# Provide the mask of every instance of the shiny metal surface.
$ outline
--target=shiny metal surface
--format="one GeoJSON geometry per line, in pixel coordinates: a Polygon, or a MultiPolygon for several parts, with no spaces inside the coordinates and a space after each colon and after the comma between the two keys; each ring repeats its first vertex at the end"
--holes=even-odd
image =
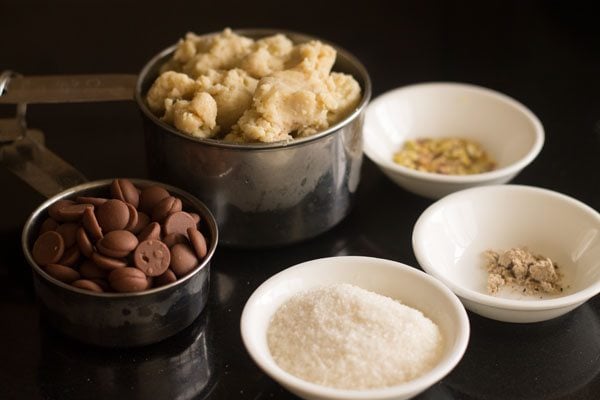
{"type": "MultiPolygon", "coordinates": [[[[143,114],[148,168],[152,177],[186,189],[199,198],[214,212],[222,235],[220,243],[241,247],[256,247],[282,245],[300,241],[317,235],[333,227],[349,213],[359,181],[362,158],[362,135],[363,111],[371,96],[371,81],[363,65],[346,51],[337,47],[338,55],[334,70],[352,74],[362,87],[362,99],[357,109],[343,121],[319,134],[291,142],[241,145],[210,139],[199,139],[182,134],[153,115],[145,103],[145,94],[158,74],[158,69],[174,50],[172,46],[160,53],[145,66],[140,75],[136,91],[136,100],[143,114]]],[[[279,32],[274,30],[245,30],[236,32],[256,38],[279,32]]],[[[282,31],[295,42],[302,42],[316,38],[291,32],[282,31]]]]}
{"type": "Polygon", "coordinates": [[[134,89],[137,76],[124,74],[65,75],[29,76],[9,76],[6,72],[0,75],[0,104],[15,104],[26,103],[31,104],[54,103],[90,102],[101,101],[114,101],[131,100],[134,95],[134,89]]]}
{"type": "MultiPolygon", "coordinates": [[[[175,334],[191,324],[199,315],[207,302],[209,285],[210,263],[215,251],[218,240],[218,233],[216,221],[205,205],[186,192],[171,186],[162,184],[167,190],[181,198],[185,209],[192,210],[201,216],[201,229],[210,244],[207,256],[193,272],[170,285],[138,293],[93,293],[76,288],[61,282],[48,275],[35,263],[30,252],[40,225],[47,215],[47,208],[58,200],[75,196],[90,196],[107,195],[109,186],[112,180],[101,180],[80,185],[60,193],[45,202],[34,211],[25,224],[22,235],[22,245],[25,256],[33,270],[34,286],[44,313],[50,323],[63,333],[85,342],[102,346],[121,347],[138,346],[158,342],[175,334]]],[[[157,183],[151,181],[131,179],[139,188],[157,183]]]]}
{"type": "MultiPolygon", "coordinates": [[[[45,197],[49,198],[69,188],[86,182],[86,178],[78,170],[45,147],[45,137],[42,131],[27,129],[23,135],[18,135],[14,140],[0,145],[0,166],[5,167],[45,197]]],[[[2,128],[15,121],[0,119],[0,133],[2,128]]]]}

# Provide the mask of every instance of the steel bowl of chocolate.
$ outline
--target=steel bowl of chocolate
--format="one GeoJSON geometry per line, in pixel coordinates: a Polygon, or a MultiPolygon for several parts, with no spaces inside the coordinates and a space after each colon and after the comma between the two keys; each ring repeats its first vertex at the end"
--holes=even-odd
{"type": "Polygon", "coordinates": [[[120,347],[140,346],[158,342],[175,334],[191,324],[200,314],[207,303],[210,265],[218,240],[217,224],[209,209],[195,197],[182,190],[165,184],[143,180],[116,179],[91,182],[76,186],[49,199],[36,209],[25,224],[22,236],[22,244],[25,257],[33,269],[34,287],[45,317],[58,330],[81,341],[101,346],[120,347]]]}

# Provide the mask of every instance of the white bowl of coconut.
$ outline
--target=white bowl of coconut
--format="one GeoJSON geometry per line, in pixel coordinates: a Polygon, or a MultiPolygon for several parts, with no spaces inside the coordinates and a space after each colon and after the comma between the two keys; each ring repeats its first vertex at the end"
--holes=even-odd
{"type": "Polygon", "coordinates": [[[454,368],[462,357],[467,346],[470,329],[466,311],[456,296],[438,280],[414,268],[395,261],[367,257],[349,256],[316,259],[293,266],[273,276],[256,289],[247,302],[241,316],[241,332],[244,345],[252,358],[264,372],[291,392],[305,399],[408,399],[422,392],[440,380],[454,368]]]}

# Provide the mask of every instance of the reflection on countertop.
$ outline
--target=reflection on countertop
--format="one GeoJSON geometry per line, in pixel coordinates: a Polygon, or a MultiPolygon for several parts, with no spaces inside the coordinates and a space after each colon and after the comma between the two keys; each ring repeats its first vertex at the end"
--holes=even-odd
{"type": "Polygon", "coordinates": [[[94,398],[163,399],[185,400],[195,398],[204,398],[215,386],[214,364],[212,354],[207,347],[208,337],[210,333],[208,312],[203,312],[192,325],[173,337],[159,343],[145,347],[121,349],[95,347],[78,342],[64,336],[43,321],[41,325],[41,360],[38,372],[38,381],[41,397],[48,399],[60,399],[83,398],[92,393],[94,398]]]}
{"type": "Polygon", "coordinates": [[[547,399],[550,392],[553,399],[570,398],[573,393],[587,385],[600,373],[600,319],[590,303],[586,303],[573,311],[561,317],[544,322],[525,324],[504,323],[491,320],[469,313],[472,330],[469,346],[460,364],[443,382],[457,393],[457,398],[470,398],[498,400],[524,398],[529,399],[547,399]]]}

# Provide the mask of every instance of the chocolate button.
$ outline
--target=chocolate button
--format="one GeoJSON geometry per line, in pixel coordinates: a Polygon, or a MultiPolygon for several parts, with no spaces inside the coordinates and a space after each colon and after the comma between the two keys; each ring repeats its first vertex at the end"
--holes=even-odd
{"type": "Polygon", "coordinates": [[[195,228],[196,224],[193,219],[188,213],[183,211],[179,211],[171,214],[167,216],[163,224],[163,234],[167,235],[172,234],[179,234],[187,236],[187,232],[188,228],[195,228]]]}
{"type": "Polygon", "coordinates": [[[189,242],[186,236],[178,233],[171,233],[173,234],[166,235],[162,240],[165,244],[169,248],[179,243],[188,244],[189,242]]]}
{"type": "Polygon", "coordinates": [[[164,273],[155,278],[154,279],[154,283],[155,287],[165,286],[176,281],[178,279],[177,278],[171,269],[167,269],[164,273]]]}
{"type": "Polygon", "coordinates": [[[164,273],[167,269],[171,260],[171,255],[167,246],[162,242],[158,240],[145,240],[138,245],[134,253],[133,259],[135,266],[148,276],[158,276],[164,273]]]}
{"type": "Polygon", "coordinates": [[[73,267],[79,260],[81,256],[81,253],[78,246],[76,244],[65,250],[63,255],[61,258],[58,263],[69,267],[73,267]]]}
{"type": "Polygon", "coordinates": [[[203,234],[195,228],[188,228],[187,231],[188,237],[197,256],[202,259],[206,256],[207,252],[207,243],[205,238],[203,234]]]}
{"type": "Polygon", "coordinates": [[[48,207],[48,214],[55,220],[59,222],[62,222],[63,220],[59,213],[59,211],[61,208],[66,206],[75,204],[75,202],[71,200],[62,199],[64,200],[59,200],[54,203],[48,207]]]}
{"type": "Polygon", "coordinates": [[[99,252],[109,257],[120,258],[126,257],[129,253],[135,249],[138,244],[138,238],[132,233],[125,230],[116,230],[108,233],[96,244],[99,252]]]}
{"type": "Polygon", "coordinates": [[[82,219],[82,223],[84,227],[91,236],[94,241],[101,239],[103,235],[102,230],[98,222],[94,212],[90,209],[85,209],[82,219]]]}
{"type": "Polygon", "coordinates": [[[154,221],[161,222],[168,216],[171,214],[182,210],[182,204],[181,200],[172,196],[170,196],[163,199],[153,208],[152,213],[152,218],[154,221]]]}
{"type": "Polygon", "coordinates": [[[101,279],[106,278],[108,274],[107,270],[98,267],[95,263],[90,260],[86,260],[80,265],[79,271],[82,277],[89,279],[95,279],[99,278],[101,279]]]}
{"type": "Polygon", "coordinates": [[[127,205],[129,212],[129,220],[125,229],[129,231],[133,231],[133,229],[137,226],[139,217],[138,214],[137,209],[132,205],[128,203],[125,204],[127,205]]]}
{"type": "Polygon", "coordinates": [[[79,248],[81,252],[84,256],[90,258],[94,250],[93,246],[84,228],[80,227],[76,233],[76,241],[79,248]]]}
{"type": "Polygon", "coordinates": [[[103,255],[97,252],[94,252],[91,257],[91,260],[99,267],[104,269],[111,270],[119,268],[123,268],[127,266],[127,264],[124,260],[111,257],[103,255]]]}
{"type": "Polygon", "coordinates": [[[170,266],[173,271],[177,277],[181,277],[185,275],[194,269],[198,264],[198,259],[195,254],[193,250],[188,246],[184,244],[175,244],[171,249],[171,262],[170,266]]]}
{"type": "Polygon", "coordinates": [[[73,223],[65,223],[57,227],[56,232],[60,234],[64,241],[65,248],[69,248],[73,246],[76,242],[76,233],[79,228],[79,224],[73,223]]]}
{"type": "Polygon", "coordinates": [[[102,293],[103,289],[96,283],[90,280],[85,279],[82,279],[72,282],[72,285],[78,288],[98,293],[102,293]]]}
{"type": "Polygon", "coordinates": [[[66,283],[70,283],[77,280],[81,279],[81,275],[77,271],[72,268],[63,265],[55,264],[48,264],[45,269],[46,273],[58,280],[66,283]]]}
{"type": "Polygon", "coordinates": [[[108,279],[111,287],[118,292],[134,292],[146,290],[149,286],[149,282],[144,272],[136,268],[127,267],[115,270],[111,272],[108,279]]]}
{"type": "Polygon", "coordinates": [[[106,202],[97,208],[96,217],[99,224],[105,234],[111,231],[124,229],[127,225],[129,221],[129,210],[127,206],[122,200],[112,199],[106,202]]]}
{"type": "Polygon", "coordinates": [[[41,234],[50,231],[54,231],[59,225],[55,220],[51,218],[48,218],[41,224],[39,234],[41,234]]]}
{"type": "Polygon", "coordinates": [[[76,198],[77,203],[84,203],[91,204],[97,207],[101,205],[107,201],[108,200],[104,198],[92,197],[87,197],[81,196],[76,198]]]}
{"type": "Polygon", "coordinates": [[[159,224],[155,222],[151,222],[137,237],[139,242],[142,242],[146,240],[158,240],[160,239],[161,229],[159,224]]]}
{"type": "Polygon", "coordinates": [[[78,204],[66,205],[58,209],[57,213],[60,215],[61,219],[65,221],[79,221],[81,218],[86,208],[94,208],[93,204],[87,204],[78,204]]]}
{"type": "Polygon", "coordinates": [[[150,214],[155,206],[163,199],[170,196],[168,191],[162,187],[155,185],[144,188],[141,192],[140,197],[139,209],[144,212],[150,214]]]}
{"type": "Polygon", "coordinates": [[[201,218],[199,214],[195,213],[189,213],[192,218],[193,218],[195,223],[196,223],[196,225],[200,222],[201,218]]]}
{"type": "Polygon", "coordinates": [[[65,248],[63,239],[61,235],[55,231],[50,231],[44,233],[38,237],[34,244],[32,251],[33,259],[41,266],[45,266],[49,264],[53,264],[58,262],[62,256],[65,248]]]}
{"type": "Polygon", "coordinates": [[[142,212],[138,212],[138,220],[137,224],[133,229],[132,227],[131,232],[137,235],[138,234],[143,231],[143,229],[147,227],[150,222],[150,218],[147,214],[142,212]]]}
{"type": "Polygon", "coordinates": [[[136,209],[139,204],[139,194],[137,189],[132,182],[126,179],[116,179],[111,183],[110,190],[111,194],[113,198],[132,204],[136,209]]]}
{"type": "Polygon", "coordinates": [[[109,292],[113,291],[111,287],[106,279],[96,278],[94,279],[89,279],[96,284],[101,287],[104,292],[109,292]]]}

